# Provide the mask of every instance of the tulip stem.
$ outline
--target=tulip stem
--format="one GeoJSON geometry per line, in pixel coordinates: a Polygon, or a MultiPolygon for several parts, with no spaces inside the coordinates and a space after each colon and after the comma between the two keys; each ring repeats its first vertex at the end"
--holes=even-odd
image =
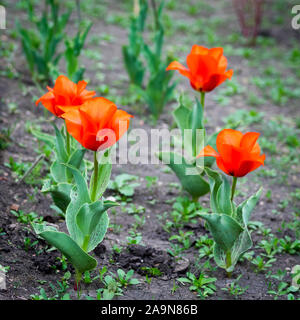
{"type": "Polygon", "coordinates": [[[86,235],[84,238],[83,245],[82,243],[82,248],[85,252],[87,251],[90,238],[90,235],[86,235]]]}
{"type": "Polygon", "coordinates": [[[80,282],[82,277],[82,273],[75,268],[75,281],[74,290],[77,291],[77,295],[78,299],[80,299],[81,291],[80,282]]]}
{"type": "Polygon", "coordinates": [[[198,196],[194,196],[193,198],[192,196],[192,200],[194,203],[198,203],[199,196],[198,198],[198,196]]]}
{"type": "Polygon", "coordinates": [[[95,201],[97,189],[98,175],[98,164],[97,155],[97,151],[94,151],[94,164],[93,181],[91,195],[91,200],[94,201],[95,201]]]}
{"type": "Polygon", "coordinates": [[[200,92],[201,96],[201,101],[200,99],[201,103],[203,110],[204,110],[205,96],[205,92],[202,91],[200,92]]]}
{"type": "MultiPolygon", "coordinates": [[[[231,253],[229,250],[226,254],[226,269],[230,268],[232,263],[231,260],[231,253]]],[[[231,278],[231,272],[227,271],[227,274],[228,278],[231,278]]]]}
{"type": "Polygon", "coordinates": [[[66,123],[65,123],[66,139],[66,147],[68,156],[70,156],[70,135],[67,129],[66,123]]]}
{"type": "Polygon", "coordinates": [[[231,192],[231,200],[232,202],[234,197],[237,181],[237,177],[233,177],[232,187],[231,192]]]}

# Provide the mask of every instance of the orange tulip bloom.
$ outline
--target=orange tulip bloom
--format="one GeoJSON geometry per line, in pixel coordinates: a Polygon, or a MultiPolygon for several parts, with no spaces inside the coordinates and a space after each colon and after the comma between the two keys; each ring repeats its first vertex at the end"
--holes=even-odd
{"type": "Polygon", "coordinates": [[[62,110],[67,111],[61,117],[65,119],[68,132],[84,147],[94,151],[103,150],[111,146],[118,141],[127,130],[128,130],[130,118],[133,116],[122,110],[118,110],[116,105],[112,102],[102,97],[97,97],[87,101],[80,106],[74,107],[71,109],[68,107],[61,107],[62,110]]]}
{"type": "Polygon", "coordinates": [[[245,134],[239,131],[231,129],[224,129],[217,135],[216,144],[218,152],[208,145],[201,151],[197,157],[206,156],[216,157],[216,162],[219,168],[220,169],[227,174],[236,177],[242,177],[264,164],[265,154],[260,155],[260,148],[257,142],[257,140],[260,134],[255,132],[249,132],[245,134]]]}
{"type": "Polygon", "coordinates": [[[41,102],[45,108],[55,115],[59,117],[65,112],[61,110],[60,106],[77,106],[82,104],[86,101],[90,99],[96,94],[95,91],[87,91],[86,89],[87,81],[80,81],[76,84],[63,75],[60,75],[56,80],[54,88],[46,87],[50,91],[41,97],[36,101],[36,106],[41,102]]]}
{"type": "Polygon", "coordinates": [[[231,79],[233,72],[232,68],[226,72],[227,64],[227,60],[223,53],[223,48],[213,48],[209,49],[202,46],[197,45],[193,45],[192,49],[190,53],[187,57],[187,64],[188,68],[176,61],[171,62],[166,70],[177,70],[184,76],[190,79],[190,83],[193,88],[194,89],[201,92],[209,92],[222,83],[227,79],[231,79]]]}

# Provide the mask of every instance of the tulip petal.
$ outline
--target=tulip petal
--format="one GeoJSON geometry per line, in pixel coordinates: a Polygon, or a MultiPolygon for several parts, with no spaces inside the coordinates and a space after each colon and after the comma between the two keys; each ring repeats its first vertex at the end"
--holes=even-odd
{"type": "Polygon", "coordinates": [[[59,75],[55,82],[54,89],[47,86],[48,92],[36,101],[36,106],[40,101],[44,106],[47,109],[55,115],[59,117],[65,112],[69,112],[72,106],[78,106],[82,105],[85,101],[90,100],[95,95],[95,91],[89,91],[85,89],[87,84],[87,81],[79,81],[77,85],[63,75],[59,75]],[[63,107],[67,107],[64,110],[63,107]]]}
{"type": "Polygon", "coordinates": [[[53,90],[55,93],[55,95],[59,95],[67,97],[72,97],[76,96],[77,91],[77,87],[75,83],[74,83],[65,76],[64,75],[60,75],[56,80],[53,90]]]}
{"type": "Polygon", "coordinates": [[[229,145],[231,145],[238,148],[239,146],[240,148],[240,142],[243,136],[242,132],[232,129],[223,129],[218,135],[216,140],[216,144],[218,152],[221,154],[222,148],[222,147],[224,144],[229,145]]]}
{"type": "Polygon", "coordinates": [[[204,55],[208,54],[209,50],[208,48],[198,45],[194,44],[192,47],[190,54],[203,55],[204,55]]]}
{"type": "Polygon", "coordinates": [[[189,69],[183,66],[183,65],[176,61],[174,61],[169,64],[170,65],[166,68],[167,72],[169,70],[176,70],[180,72],[180,74],[189,78],[190,77],[190,73],[189,69]]]}
{"type": "Polygon", "coordinates": [[[232,145],[227,144],[223,144],[220,152],[220,156],[222,159],[223,163],[230,175],[234,175],[234,173],[240,166],[240,164],[243,159],[243,154],[240,148],[238,148],[232,145]]]}
{"type": "Polygon", "coordinates": [[[208,92],[212,91],[214,89],[228,78],[223,74],[213,74],[215,75],[211,75],[209,79],[203,85],[203,91],[208,92]]]}
{"type": "Polygon", "coordinates": [[[218,72],[221,73],[225,73],[227,67],[228,61],[227,63],[227,58],[225,56],[221,56],[218,62],[218,72]]]}
{"type": "MultiPolygon", "coordinates": [[[[213,48],[209,49],[209,50],[208,54],[213,57],[216,61],[219,61],[223,56],[226,59],[223,55],[223,48],[219,47],[215,47],[217,48],[213,48]]],[[[227,60],[226,62],[226,67],[227,65],[227,60]]],[[[224,61],[223,59],[222,61],[224,61]]]]}
{"type": "Polygon", "coordinates": [[[249,160],[245,160],[247,161],[242,161],[240,167],[236,170],[234,175],[237,177],[242,177],[251,172],[255,170],[262,165],[263,165],[263,162],[260,160],[253,161],[249,160]]]}
{"type": "Polygon", "coordinates": [[[216,160],[218,167],[223,171],[229,175],[237,177],[241,177],[254,170],[258,168],[259,166],[264,165],[265,155],[266,154],[260,155],[260,148],[257,142],[258,136],[259,138],[259,133],[254,132],[250,132],[243,135],[240,131],[231,129],[223,129],[218,135],[216,141],[217,149],[219,153],[219,156],[216,160]]]}
{"type": "Polygon", "coordinates": [[[246,153],[246,155],[244,151],[242,162],[243,161],[258,161],[263,165],[264,165],[265,155],[265,154],[260,155],[256,153],[250,152],[252,153],[246,153]]]}
{"type": "Polygon", "coordinates": [[[90,130],[91,131],[97,131],[105,127],[105,126],[110,120],[113,116],[116,111],[117,111],[117,107],[114,103],[107,99],[102,97],[97,97],[95,98],[87,101],[80,107],[80,111],[83,112],[91,124],[91,126],[96,123],[96,127],[90,130]]]}
{"type": "Polygon", "coordinates": [[[81,142],[83,133],[83,129],[81,116],[79,111],[78,109],[74,109],[70,111],[61,115],[62,118],[64,118],[66,123],[67,129],[70,135],[72,135],[80,144],[81,142]]]}
{"type": "Polygon", "coordinates": [[[77,85],[77,95],[79,95],[83,92],[87,85],[87,82],[83,80],[82,80],[78,82],[77,85]]]}
{"type": "Polygon", "coordinates": [[[229,79],[231,79],[231,78],[234,73],[233,69],[231,69],[225,72],[225,76],[229,79]]]}
{"type": "Polygon", "coordinates": [[[232,76],[233,72],[233,70],[230,70],[226,72],[221,74],[218,73],[210,75],[210,76],[204,84],[203,87],[203,91],[208,92],[212,91],[213,89],[221,84],[226,80],[232,76]]]}
{"type": "Polygon", "coordinates": [[[79,81],[77,85],[77,95],[73,102],[74,105],[78,103],[78,104],[82,104],[86,101],[90,99],[94,96],[95,96],[96,92],[94,91],[89,91],[85,89],[87,85],[87,82],[83,80],[81,81],[79,81]]]}
{"type": "Polygon", "coordinates": [[[203,148],[197,156],[197,158],[200,157],[205,157],[209,156],[217,158],[221,156],[209,145],[207,145],[207,146],[203,148]]]}
{"type": "Polygon", "coordinates": [[[244,135],[241,140],[240,144],[241,148],[247,151],[247,152],[251,152],[251,151],[255,145],[258,138],[259,138],[260,134],[261,133],[253,132],[249,132],[245,134],[244,135]]]}
{"type": "Polygon", "coordinates": [[[217,66],[216,62],[214,58],[208,55],[189,54],[187,57],[187,64],[191,74],[194,77],[198,77],[204,81],[210,77],[212,73],[213,74],[217,72],[217,66]]]}
{"type": "Polygon", "coordinates": [[[63,113],[61,117],[68,121],[69,121],[75,124],[80,125],[82,124],[82,121],[80,113],[78,109],[74,108],[75,109],[69,110],[70,111],[63,113]]]}
{"type": "Polygon", "coordinates": [[[222,83],[227,79],[232,77],[233,73],[233,70],[226,71],[227,65],[227,59],[223,55],[223,48],[220,47],[208,49],[208,48],[194,44],[192,48],[190,53],[187,57],[187,68],[182,65],[176,61],[174,61],[168,66],[166,70],[178,70],[182,75],[187,77],[190,79],[190,83],[193,88],[198,91],[207,92],[212,91],[216,87],[222,83]]]}
{"type": "MultiPolygon", "coordinates": [[[[86,101],[91,99],[92,98],[96,95],[96,92],[94,91],[83,90],[79,97],[77,97],[81,100],[81,104],[82,103],[86,101]]],[[[76,99],[75,102],[72,103],[76,104],[76,99]]]]}
{"type": "Polygon", "coordinates": [[[55,115],[58,115],[56,114],[55,103],[55,97],[53,93],[52,92],[48,92],[45,94],[37,100],[35,104],[37,105],[41,102],[45,108],[55,115]]]}
{"type": "Polygon", "coordinates": [[[204,89],[204,83],[208,82],[213,74],[217,72],[217,64],[214,58],[208,55],[200,55],[190,54],[187,58],[187,63],[190,70],[190,77],[191,83],[193,88],[197,90],[210,91],[215,88],[218,84],[219,79],[217,78],[216,80],[212,79],[212,82],[208,90],[204,89]]]}
{"type": "Polygon", "coordinates": [[[113,145],[128,129],[129,125],[129,121],[132,116],[122,110],[118,110],[115,104],[107,99],[99,97],[87,101],[80,106],[64,106],[60,108],[65,112],[62,116],[66,122],[68,132],[84,147],[94,151],[103,150],[113,145]],[[126,123],[123,126],[122,123],[126,123]]]}
{"type": "Polygon", "coordinates": [[[99,141],[95,133],[88,132],[84,132],[83,136],[80,142],[83,146],[85,148],[93,151],[97,151],[99,147],[105,141],[99,141]]]}
{"type": "Polygon", "coordinates": [[[66,113],[73,110],[74,109],[79,109],[80,107],[80,105],[74,106],[76,105],[63,106],[57,105],[56,107],[62,111],[62,112],[66,113]]]}
{"type": "Polygon", "coordinates": [[[216,163],[219,169],[223,171],[225,173],[229,175],[231,175],[227,169],[223,160],[220,156],[219,158],[216,159],[216,163]]]}
{"type": "Polygon", "coordinates": [[[110,125],[109,127],[115,132],[116,136],[116,141],[118,141],[128,129],[129,127],[129,121],[133,116],[127,113],[126,111],[122,110],[117,110],[111,120],[110,125]]]}

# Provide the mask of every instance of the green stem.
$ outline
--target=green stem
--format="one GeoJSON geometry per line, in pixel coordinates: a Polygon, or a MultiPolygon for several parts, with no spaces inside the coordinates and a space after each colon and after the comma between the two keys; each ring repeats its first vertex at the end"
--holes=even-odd
{"type": "Polygon", "coordinates": [[[205,92],[202,91],[200,92],[201,96],[200,100],[201,102],[202,107],[204,110],[205,98],[205,92]]]}
{"type": "Polygon", "coordinates": [[[78,299],[80,299],[80,295],[81,291],[80,286],[80,282],[82,277],[82,273],[80,272],[75,268],[75,290],[77,291],[77,295],[78,299]]]}
{"type": "Polygon", "coordinates": [[[199,197],[195,196],[192,198],[192,200],[194,203],[198,203],[198,201],[199,197]]]}
{"type": "Polygon", "coordinates": [[[93,181],[91,195],[91,200],[94,201],[96,200],[97,185],[98,173],[98,166],[97,153],[98,152],[94,151],[94,164],[93,181]]]}
{"type": "Polygon", "coordinates": [[[232,202],[234,197],[237,181],[237,177],[233,177],[232,187],[231,192],[231,200],[232,202]]]}
{"type": "MultiPolygon", "coordinates": [[[[229,269],[227,268],[231,267],[232,262],[231,261],[231,253],[229,250],[226,254],[226,269],[229,269]]],[[[227,271],[227,275],[230,279],[231,275],[231,272],[229,272],[227,271]]]]}
{"type": "Polygon", "coordinates": [[[65,126],[66,138],[66,142],[67,154],[70,155],[70,138],[71,138],[69,133],[67,129],[66,123],[65,121],[65,126]]]}
{"type": "Polygon", "coordinates": [[[87,251],[90,238],[90,235],[86,235],[88,236],[85,236],[83,243],[82,248],[85,252],[87,251]]]}

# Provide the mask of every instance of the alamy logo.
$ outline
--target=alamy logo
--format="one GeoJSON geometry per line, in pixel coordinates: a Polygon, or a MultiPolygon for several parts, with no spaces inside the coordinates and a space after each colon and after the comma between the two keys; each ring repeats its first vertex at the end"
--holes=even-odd
{"type": "Polygon", "coordinates": [[[292,9],[291,13],[295,15],[292,20],[291,22],[292,28],[296,30],[300,29],[300,5],[295,5],[292,9]]]}
{"type": "Polygon", "coordinates": [[[0,29],[6,29],[6,10],[4,6],[0,5],[0,29]]]}

